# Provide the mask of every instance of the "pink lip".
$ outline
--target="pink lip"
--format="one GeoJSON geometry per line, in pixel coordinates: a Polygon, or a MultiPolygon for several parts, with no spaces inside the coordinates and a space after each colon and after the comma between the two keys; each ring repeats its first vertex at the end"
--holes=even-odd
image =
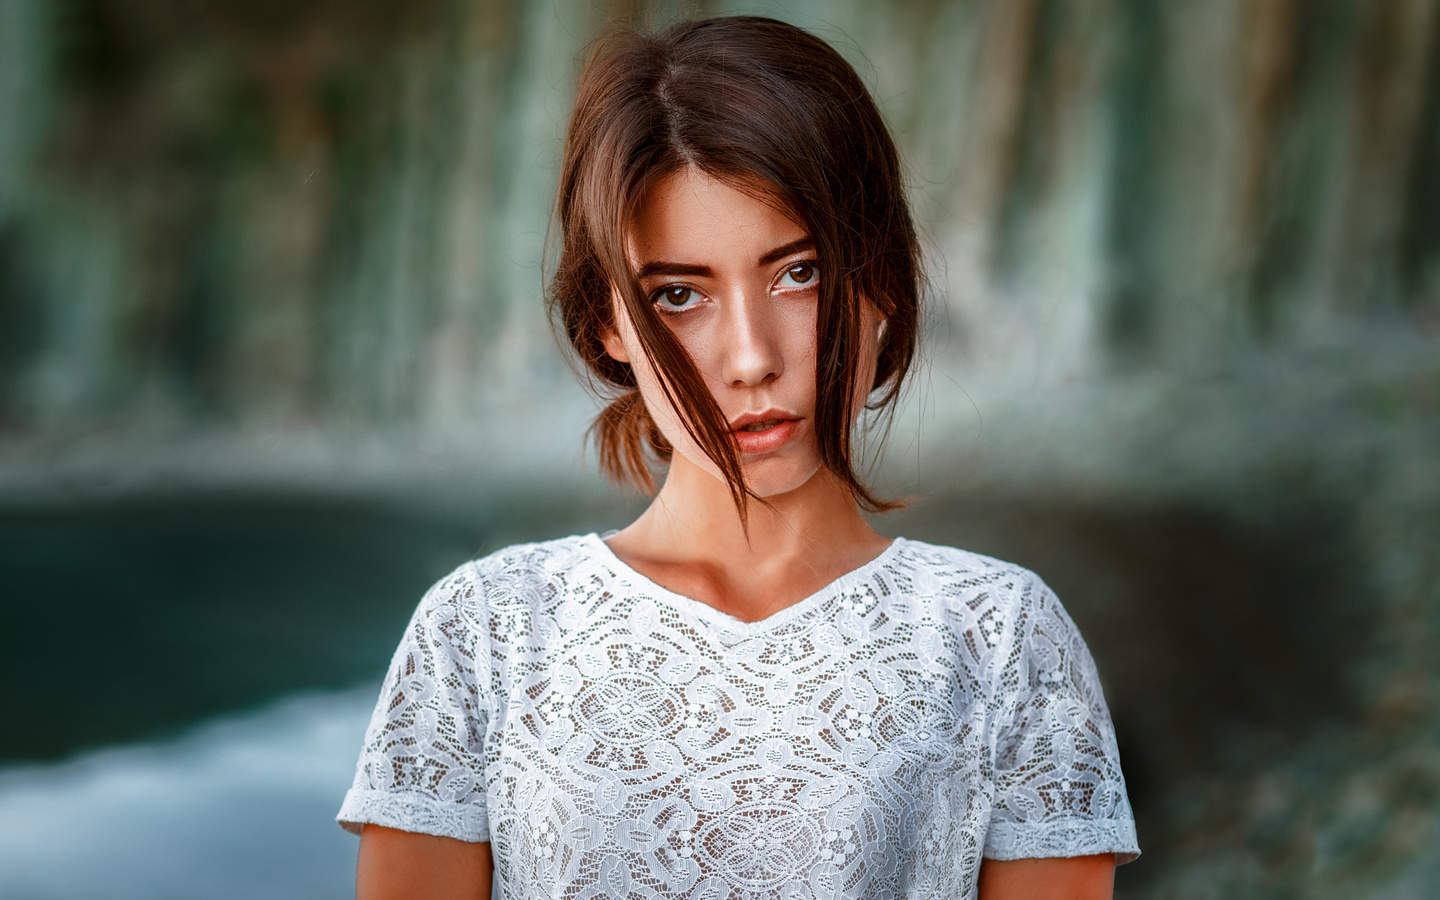
{"type": "Polygon", "coordinates": [[[732,432],[742,453],[747,454],[761,454],[780,449],[797,435],[800,429],[800,420],[792,414],[777,410],[768,410],[758,413],[739,416],[732,424],[732,432]],[[762,431],[749,431],[741,430],[747,425],[768,420],[777,420],[777,424],[762,431]]]}

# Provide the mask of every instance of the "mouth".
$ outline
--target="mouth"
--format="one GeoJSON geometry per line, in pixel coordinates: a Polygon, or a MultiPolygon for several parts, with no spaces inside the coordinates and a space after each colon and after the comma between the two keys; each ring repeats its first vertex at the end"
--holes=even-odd
{"type": "Polygon", "coordinates": [[[763,455],[777,451],[789,444],[801,433],[801,423],[799,418],[787,412],[771,409],[741,416],[734,421],[731,431],[739,451],[749,456],[763,455]]]}
{"type": "Polygon", "coordinates": [[[753,432],[758,432],[767,430],[779,424],[783,420],[777,419],[769,419],[758,422],[754,422],[736,429],[736,431],[753,432]]]}
{"type": "Polygon", "coordinates": [[[735,420],[731,429],[733,433],[757,433],[766,431],[786,423],[795,421],[799,418],[783,411],[773,410],[766,410],[758,413],[742,415],[735,420]]]}

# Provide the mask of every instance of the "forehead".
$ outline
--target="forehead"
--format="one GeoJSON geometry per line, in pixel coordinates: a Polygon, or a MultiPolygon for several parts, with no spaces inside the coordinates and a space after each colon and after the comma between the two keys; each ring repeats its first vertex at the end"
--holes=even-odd
{"type": "Polygon", "coordinates": [[[748,192],[689,166],[667,176],[650,187],[642,196],[628,236],[629,253],[638,263],[659,259],[688,262],[722,261],[729,257],[752,257],[751,264],[769,250],[806,236],[808,230],[784,210],[781,203],[758,190],[748,192]]]}

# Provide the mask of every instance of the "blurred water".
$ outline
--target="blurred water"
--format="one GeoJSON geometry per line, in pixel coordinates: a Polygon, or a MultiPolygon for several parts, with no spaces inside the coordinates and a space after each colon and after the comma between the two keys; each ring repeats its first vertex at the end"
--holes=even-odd
{"type": "Polygon", "coordinates": [[[301,689],[339,689],[379,675],[400,629],[428,582],[484,545],[487,530],[474,520],[448,520],[434,510],[422,513],[366,497],[331,497],[263,491],[193,492],[158,490],[116,498],[30,504],[0,504],[0,574],[7,588],[0,609],[0,683],[28,687],[13,692],[9,708],[14,723],[0,749],[0,762],[54,760],[81,748],[152,739],[226,711],[244,709],[301,689]]]}
{"type": "Polygon", "coordinates": [[[575,494],[517,498],[494,484],[481,490],[452,485],[445,496],[341,494],[291,489],[202,490],[156,489],[117,495],[0,502],[0,680],[9,695],[0,753],[0,899],[353,897],[356,840],[332,821],[349,782],[379,682],[402,628],[426,587],[456,564],[506,544],[618,520],[613,512],[596,512],[575,494]]]}
{"type": "Polygon", "coordinates": [[[378,685],[361,689],[297,694],[252,713],[214,719],[177,738],[91,751],[63,763],[0,767],[0,896],[12,900],[128,900],[279,898],[340,898],[353,896],[356,839],[332,822],[349,781],[378,685]]]}

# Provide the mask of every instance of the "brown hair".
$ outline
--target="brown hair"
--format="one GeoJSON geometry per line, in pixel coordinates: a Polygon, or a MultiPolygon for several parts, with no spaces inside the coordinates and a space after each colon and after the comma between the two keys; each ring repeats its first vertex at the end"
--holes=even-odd
{"type": "Polygon", "coordinates": [[[867,511],[888,511],[902,504],[875,497],[853,471],[851,433],[861,338],[861,303],[869,299],[886,322],[874,383],[864,393],[886,388],[868,407],[891,410],[915,353],[920,289],[919,247],[904,195],[898,154],[878,110],[854,69],[827,43],[794,26],[763,17],[737,16],[678,23],[657,33],[617,31],[596,41],[581,77],[567,135],[556,204],[562,249],[549,294],[552,315],[591,374],[619,393],[592,425],[602,469],[609,478],[653,493],[655,485],[646,449],[663,463],[672,453],[640,397],[631,367],[606,355],[601,337],[615,327],[611,295],[623,301],[641,344],[688,433],[722,471],[743,521],[750,493],[727,421],[689,356],[645,297],[625,256],[625,236],[646,189],[687,166],[776,204],[806,229],[815,247],[820,272],[817,329],[815,429],[821,460],[867,511]]]}

